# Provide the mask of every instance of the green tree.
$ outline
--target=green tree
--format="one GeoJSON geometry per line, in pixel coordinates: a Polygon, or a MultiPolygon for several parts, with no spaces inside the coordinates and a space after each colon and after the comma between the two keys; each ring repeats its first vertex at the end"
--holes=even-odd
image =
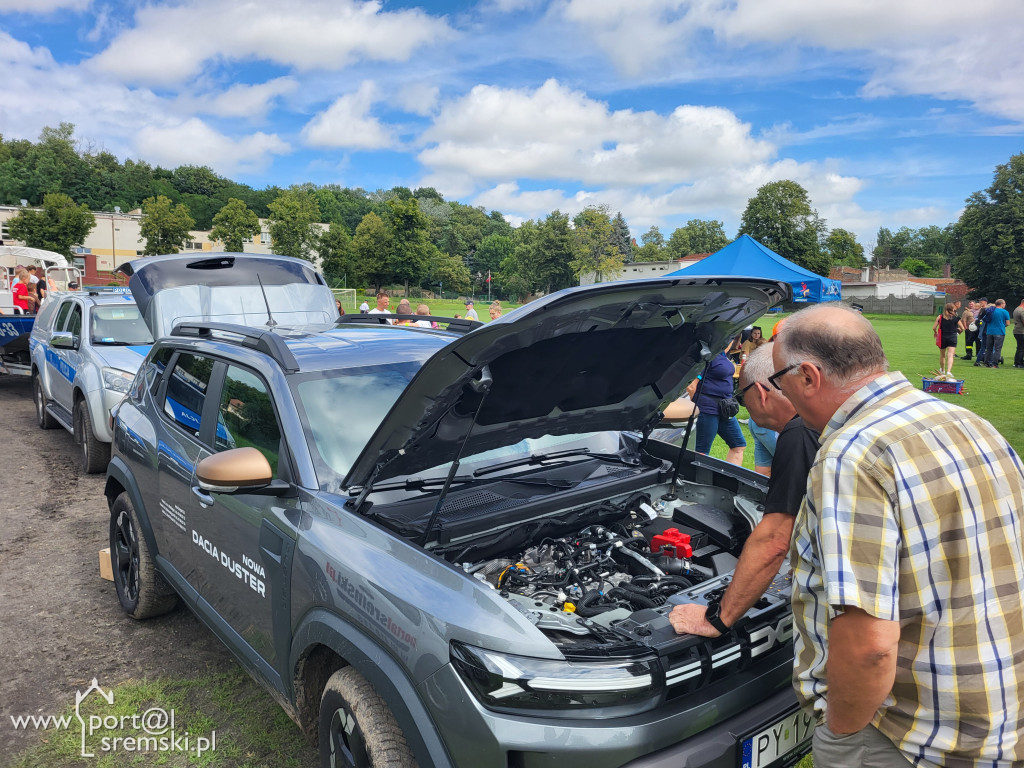
{"type": "Polygon", "coordinates": [[[503,259],[492,286],[496,282],[501,291],[506,297],[522,301],[539,285],[535,267],[536,250],[539,228],[535,221],[527,220],[514,230],[512,234],[513,247],[511,253],[503,259]]]}
{"type": "Polygon", "coordinates": [[[930,265],[920,259],[912,257],[908,257],[899,264],[900,269],[905,270],[913,276],[922,277],[928,276],[931,271],[930,265]]]}
{"type": "Polygon", "coordinates": [[[963,250],[953,263],[953,274],[971,286],[974,294],[1006,298],[1011,301],[1024,296],[1024,154],[1016,154],[1006,163],[996,167],[992,184],[986,190],[976,192],[969,197],[957,226],[959,239],[963,250]]]}
{"type": "Polygon", "coordinates": [[[261,227],[258,216],[239,199],[230,198],[227,203],[213,218],[213,226],[209,236],[211,240],[218,240],[222,242],[227,252],[242,252],[244,239],[255,237],[261,233],[261,227]]]}
{"type": "Polygon", "coordinates": [[[682,255],[714,253],[730,243],[724,232],[724,226],[721,221],[715,220],[692,219],[688,221],[683,228],[686,233],[688,246],[688,252],[682,255]]]}
{"type": "Polygon", "coordinates": [[[607,279],[614,279],[622,272],[624,257],[618,246],[615,226],[609,215],[607,206],[588,206],[573,219],[573,257],[570,265],[577,280],[588,274],[593,274],[596,282],[601,282],[607,279]]]}
{"type": "Polygon", "coordinates": [[[389,279],[386,263],[387,255],[391,246],[391,236],[388,228],[380,216],[371,211],[365,215],[357,227],[351,245],[354,276],[359,285],[368,284],[376,291],[383,287],[389,279]]]}
{"type": "Polygon", "coordinates": [[[503,262],[514,254],[515,244],[513,237],[496,234],[489,234],[483,238],[476,251],[473,261],[476,278],[484,282],[489,274],[492,278],[492,285],[497,274],[502,268],[503,262]]]}
{"type": "Polygon", "coordinates": [[[385,264],[388,282],[399,282],[404,284],[407,297],[410,284],[418,285],[425,280],[430,279],[431,271],[437,261],[439,251],[429,238],[429,220],[411,193],[409,197],[394,196],[385,203],[384,213],[390,236],[389,247],[385,254],[385,264]]]}
{"type": "Polygon", "coordinates": [[[633,241],[630,230],[621,212],[617,212],[615,216],[612,220],[613,233],[612,242],[622,256],[625,263],[632,263],[635,259],[635,250],[633,241]]]}
{"type": "Polygon", "coordinates": [[[796,182],[789,180],[781,180],[763,185],[748,202],[742,217],[739,235],[747,234],[785,258],[819,275],[827,275],[829,268],[829,258],[823,253],[820,243],[824,239],[825,223],[811,206],[806,190],[796,182]]]}
{"type": "Polygon", "coordinates": [[[315,198],[308,189],[292,188],[281,193],[269,206],[269,228],[274,252],[283,255],[312,260],[317,248],[321,230],[317,225],[320,219],[320,211],[315,198]]]}
{"type": "Polygon", "coordinates": [[[555,210],[539,225],[536,238],[530,256],[530,269],[533,274],[537,287],[548,293],[575,285],[571,264],[575,251],[575,243],[568,215],[555,210]]]}
{"type": "Polygon", "coordinates": [[[44,196],[42,210],[24,209],[7,221],[7,228],[12,238],[22,241],[29,247],[44,249],[59,253],[70,259],[72,247],[82,243],[95,224],[95,218],[85,205],[77,205],[69,196],[59,193],[49,193],[44,196]]]}
{"type": "Polygon", "coordinates": [[[667,260],[673,260],[680,259],[693,252],[690,246],[689,237],[689,233],[683,226],[674,230],[664,248],[662,255],[662,259],[667,260]]]}
{"type": "Polygon", "coordinates": [[[140,226],[140,233],[146,244],[143,251],[144,255],[178,253],[186,241],[190,239],[191,231],[195,226],[195,222],[184,205],[175,203],[163,194],[143,201],[142,208],[143,217],[140,226]]]}
{"type": "Polygon", "coordinates": [[[652,226],[649,230],[641,236],[641,246],[636,252],[636,261],[658,261],[664,258],[665,239],[657,226],[652,226]]]}
{"type": "Polygon", "coordinates": [[[824,244],[824,248],[832,266],[839,266],[860,267],[866,264],[863,246],[859,244],[853,234],[843,228],[836,228],[831,231],[824,244]]]}
{"type": "Polygon", "coordinates": [[[350,274],[353,270],[353,252],[352,239],[344,225],[338,221],[334,221],[330,226],[328,230],[321,235],[319,243],[319,254],[321,268],[325,278],[330,285],[336,286],[342,284],[356,286],[355,274],[350,274]]]}

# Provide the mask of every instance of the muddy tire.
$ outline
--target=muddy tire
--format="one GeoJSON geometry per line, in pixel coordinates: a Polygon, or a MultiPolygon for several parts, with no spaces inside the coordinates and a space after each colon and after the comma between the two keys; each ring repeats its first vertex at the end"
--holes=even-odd
{"type": "Polygon", "coordinates": [[[74,413],[74,436],[79,445],[81,452],[81,464],[83,472],[91,475],[105,470],[110,458],[110,445],[99,440],[95,437],[88,405],[84,397],[76,403],[74,413]]]}
{"type": "Polygon", "coordinates": [[[322,695],[319,718],[319,747],[322,768],[417,768],[416,760],[398,724],[389,708],[370,683],[352,667],[346,667],[335,672],[328,681],[322,695]]]}
{"type": "Polygon", "coordinates": [[[178,597],[156,571],[153,559],[140,527],[138,516],[128,495],[125,491],[116,498],[111,508],[109,540],[113,578],[118,599],[124,611],[136,619],[144,619],[164,614],[176,606],[178,597]]]}
{"type": "Polygon", "coordinates": [[[35,407],[36,420],[38,425],[41,429],[47,430],[56,428],[59,424],[55,418],[46,410],[46,398],[42,386],[41,380],[37,373],[33,378],[33,399],[35,407]]]}

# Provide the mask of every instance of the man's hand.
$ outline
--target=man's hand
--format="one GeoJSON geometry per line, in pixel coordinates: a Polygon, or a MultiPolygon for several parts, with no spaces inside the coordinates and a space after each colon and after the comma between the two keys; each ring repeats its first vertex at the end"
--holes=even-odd
{"type": "Polygon", "coordinates": [[[713,638],[722,634],[705,620],[706,606],[695,604],[683,604],[675,606],[669,616],[670,623],[677,634],[690,634],[713,638]]]}

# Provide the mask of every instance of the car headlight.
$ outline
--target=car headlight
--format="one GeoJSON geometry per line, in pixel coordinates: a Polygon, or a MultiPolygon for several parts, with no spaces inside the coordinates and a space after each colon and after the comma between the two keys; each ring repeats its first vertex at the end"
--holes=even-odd
{"type": "Polygon", "coordinates": [[[573,660],[568,661],[541,659],[498,653],[454,642],[451,646],[451,657],[455,668],[477,698],[489,709],[513,711],[517,714],[530,714],[525,710],[536,710],[538,715],[573,717],[585,709],[588,718],[620,716],[645,711],[659,704],[663,685],[661,666],[656,658],[611,660],[607,661],[573,660]]]}
{"type": "Polygon", "coordinates": [[[122,393],[128,392],[135,375],[118,369],[105,367],[101,370],[104,388],[115,392],[122,393]]]}

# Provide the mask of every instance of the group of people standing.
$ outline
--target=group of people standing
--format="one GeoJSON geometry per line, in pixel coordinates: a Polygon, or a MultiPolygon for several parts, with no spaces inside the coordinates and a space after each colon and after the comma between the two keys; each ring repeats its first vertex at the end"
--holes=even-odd
{"type": "Polygon", "coordinates": [[[1024,764],[1024,595],[1024,551],[1021,546],[1024,470],[1020,458],[991,424],[970,411],[922,392],[898,372],[891,372],[877,332],[858,312],[823,304],[794,314],[773,342],[751,352],[739,377],[750,416],[779,431],[763,516],[746,541],[730,584],[716,601],[674,606],[669,618],[676,632],[713,637],[732,632],[766,589],[788,554],[793,576],[794,686],[802,705],[819,715],[813,739],[814,764],[823,768],[939,768],[1021,768],[1024,764]]]}
{"type": "Polygon", "coordinates": [[[15,269],[14,279],[9,288],[12,294],[13,306],[19,309],[26,314],[35,314],[45,297],[47,290],[46,280],[41,275],[41,271],[38,267],[18,265],[15,269]]]}
{"type": "Polygon", "coordinates": [[[1006,301],[998,298],[991,305],[985,297],[976,301],[969,301],[967,307],[960,312],[960,302],[947,303],[942,314],[935,319],[932,330],[940,356],[939,375],[951,376],[959,335],[964,333],[966,350],[963,360],[971,360],[973,355],[975,367],[997,368],[1003,363],[1002,351],[1008,328],[1012,325],[1016,344],[1013,368],[1024,368],[1024,299],[1012,314],[1006,309],[1006,301]]]}
{"type": "MultiPolygon", "coordinates": [[[[376,305],[372,310],[366,300],[358,307],[361,314],[390,314],[390,297],[386,292],[380,291],[376,296],[376,305]]],[[[396,312],[397,315],[411,315],[430,316],[428,304],[420,303],[414,312],[408,299],[402,298],[399,302],[396,312]]],[[[399,325],[415,325],[425,327],[437,327],[436,323],[424,320],[396,320],[388,322],[399,325]]],[[[502,306],[500,301],[496,300],[489,305],[489,314],[491,321],[502,316],[502,306]]],[[[480,321],[472,300],[465,301],[466,311],[466,319],[480,321]]],[[[454,319],[461,319],[461,315],[456,314],[454,319]]]]}

